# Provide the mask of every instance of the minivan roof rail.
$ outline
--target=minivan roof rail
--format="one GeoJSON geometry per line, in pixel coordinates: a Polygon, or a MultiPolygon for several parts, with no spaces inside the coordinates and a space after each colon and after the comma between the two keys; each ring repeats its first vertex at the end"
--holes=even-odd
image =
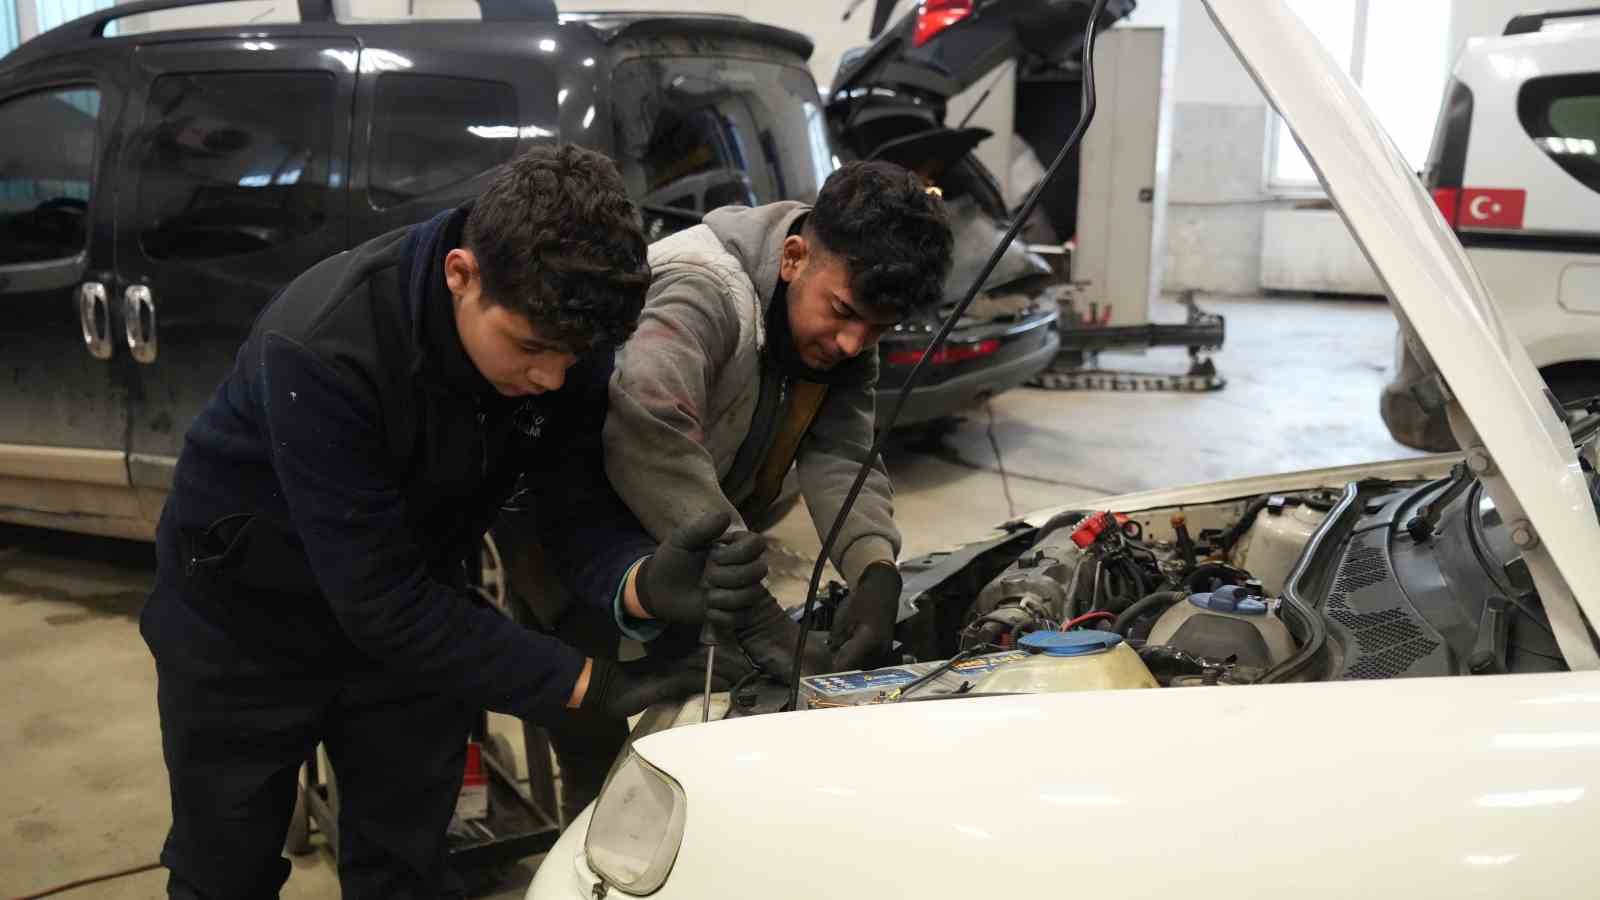
{"type": "MultiPolygon", "coordinates": [[[[159,11],[231,2],[235,0],[136,0],[92,12],[35,36],[4,58],[3,63],[13,63],[24,57],[31,57],[80,42],[103,37],[107,26],[118,19],[159,11]]],[[[555,23],[559,19],[555,0],[478,0],[484,21],[535,21],[555,23]]],[[[296,0],[301,23],[335,22],[332,0],[296,0]]]]}
{"type": "Polygon", "coordinates": [[[1574,9],[1523,13],[1513,17],[1508,23],[1503,33],[1506,36],[1537,33],[1542,30],[1548,19],[1578,18],[1592,16],[1600,16],[1600,6],[1574,9]]]}

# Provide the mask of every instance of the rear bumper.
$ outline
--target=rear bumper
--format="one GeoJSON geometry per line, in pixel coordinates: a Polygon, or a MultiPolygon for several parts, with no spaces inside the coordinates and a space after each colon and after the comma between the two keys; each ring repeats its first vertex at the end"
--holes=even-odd
{"type": "MultiPolygon", "coordinates": [[[[1041,345],[1022,356],[934,384],[916,387],[908,398],[896,425],[898,427],[921,423],[952,415],[988,396],[992,396],[1022,385],[1050,365],[1060,346],[1059,333],[1052,328],[1041,345]]],[[[877,410],[885,415],[891,410],[899,392],[900,387],[879,387],[877,398],[877,410]]]]}

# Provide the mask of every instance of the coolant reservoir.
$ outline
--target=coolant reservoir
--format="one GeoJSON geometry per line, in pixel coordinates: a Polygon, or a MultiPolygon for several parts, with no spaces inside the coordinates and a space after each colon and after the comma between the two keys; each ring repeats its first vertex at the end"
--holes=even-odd
{"type": "Polygon", "coordinates": [[[1024,636],[1017,645],[1030,654],[1027,658],[1000,667],[976,684],[974,692],[1042,693],[1137,688],[1154,688],[1160,686],[1138,655],[1116,633],[1096,631],[1039,631],[1024,636]]]}
{"type": "Polygon", "coordinates": [[[1241,587],[1225,586],[1212,593],[1195,594],[1166,611],[1152,627],[1147,640],[1147,645],[1169,645],[1193,654],[1214,659],[1236,658],[1240,664],[1267,669],[1295,653],[1295,643],[1286,625],[1267,601],[1249,595],[1241,587]]]}
{"type": "Polygon", "coordinates": [[[1279,596],[1302,550],[1309,542],[1328,514],[1303,503],[1275,512],[1270,508],[1260,513],[1234,554],[1234,565],[1251,573],[1259,581],[1270,596],[1279,596]]]}

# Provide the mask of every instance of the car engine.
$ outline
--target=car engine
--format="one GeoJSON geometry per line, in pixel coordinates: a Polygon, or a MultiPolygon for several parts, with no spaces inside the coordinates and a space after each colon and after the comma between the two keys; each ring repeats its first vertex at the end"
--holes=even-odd
{"type": "MultiPolygon", "coordinates": [[[[1552,671],[1566,669],[1528,570],[1493,503],[1463,464],[1446,477],[1428,482],[1357,481],[1338,491],[1325,489],[1248,497],[1226,502],[1117,513],[1084,509],[1057,515],[1043,526],[902,565],[917,611],[899,625],[901,663],[874,670],[816,675],[802,679],[801,704],[813,708],[1022,692],[1220,685],[1552,671]]],[[[730,716],[783,709],[787,696],[779,684],[757,678],[737,687],[731,698],[730,716]]]]}

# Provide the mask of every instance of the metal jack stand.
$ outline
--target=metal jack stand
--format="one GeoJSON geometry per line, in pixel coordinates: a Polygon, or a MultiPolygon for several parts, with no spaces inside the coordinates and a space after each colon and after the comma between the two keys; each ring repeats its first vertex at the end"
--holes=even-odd
{"type": "MultiPolygon", "coordinates": [[[[470,737],[481,745],[489,786],[489,817],[467,823],[469,834],[450,834],[450,856],[458,871],[506,864],[550,850],[560,833],[553,791],[541,791],[538,798],[517,780],[510,744],[500,736],[489,736],[487,713],[480,713],[470,737]]],[[[294,856],[311,852],[310,836],[314,830],[323,833],[334,856],[338,854],[339,801],[336,775],[331,766],[322,766],[320,748],[307,758],[285,849],[294,856]]],[[[548,745],[528,748],[531,783],[550,787],[548,745]]]]}

